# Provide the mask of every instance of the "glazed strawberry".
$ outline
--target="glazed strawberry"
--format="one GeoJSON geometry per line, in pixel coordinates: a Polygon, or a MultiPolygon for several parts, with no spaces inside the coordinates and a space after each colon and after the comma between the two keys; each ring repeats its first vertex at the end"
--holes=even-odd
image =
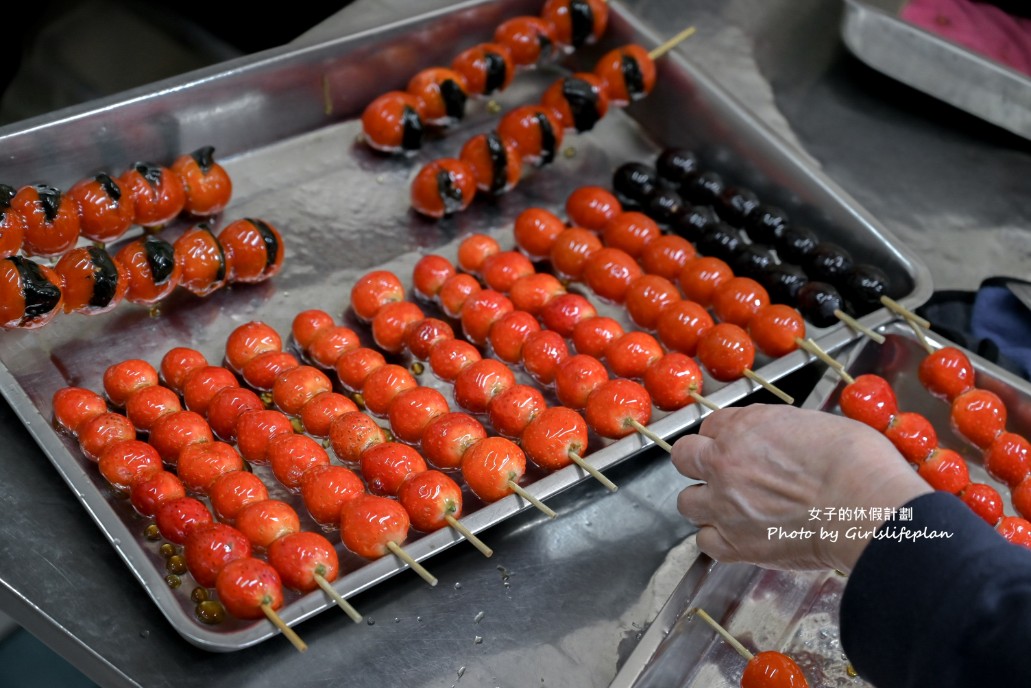
{"type": "Polygon", "coordinates": [[[515,251],[503,251],[485,258],[481,268],[483,279],[489,288],[506,295],[517,280],[535,273],[533,265],[525,255],[515,251]]]}
{"type": "Polygon", "coordinates": [[[407,537],[410,521],[406,511],[397,501],[373,495],[361,495],[343,504],[341,512],[341,538],[345,546],[357,555],[370,559],[378,558],[385,555],[389,550],[387,543],[402,544],[407,537]]]}
{"type": "Polygon", "coordinates": [[[424,458],[432,465],[439,468],[456,469],[460,467],[462,458],[469,447],[487,436],[486,431],[481,423],[468,414],[457,412],[452,412],[440,416],[429,423],[424,430],[421,440],[421,446],[424,458]]]}
{"type": "Polygon", "coordinates": [[[601,78],[592,73],[584,72],[577,72],[571,75],[560,77],[542,94],[540,105],[553,108],[558,114],[564,128],[580,132],[590,131],[607,113],[609,105],[606,84],[601,78]]]}
{"type": "Polygon", "coordinates": [[[975,379],[975,371],[970,361],[964,353],[954,347],[944,347],[925,357],[921,362],[918,372],[919,378],[924,387],[933,394],[951,401],[961,394],[970,390],[974,387],[975,379]]]}
{"type": "Polygon", "coordinates": [[[236,440],[236,425],[241,415],[249,411],[264,410],[264,405],[258,395],[250,390],[240,387],[226,387],[219,391],[212,397],[207,409],[207,419],[214,435],[223,440],[231,443],[236,440]]]}
{"type": "Polygon", "coordinates": [[[746,277],[733,277],[715,288],[711,295],[711,300],[714,314],[718,320],[734,324],[740,327],[746,327],[753,316],[761,309],[770,304],[768,292],[756,281],[746,277]]]}
{"type": "Polygon", "coordinates": [[[215,395],[226,388],[239,387],[239,383],[233,373],[225,368],[214,366],[208,366],[193,371],[187,376],[183,384],[182,391],[184,402],[187,409],[195,412],[205,417],[210,404],[215,395]]]}
{"type": "Polygon", "coordinates": [[[571,464],[570,453],[581,456],[587,451],[588,437],[588,429],[586,423],[579,413],[564,407],[553,407],[543,411],[524,430],[521,440],[522,447],[529,459],[545,470],[553,471],[571,464]]]}
{"type": "Polygon", "coordinates": [[[554,244],[558,237],[566,228],[562,220],[549,211],[539,208],[530,208],[521,212],[515,221],[513,231],[514,238],[517,245],[530,259],[537,260],[547,259],[554,244]]]}
{"type": "Polygon", "coordinates": [[[418,261],[413,269],[412,280],[415,294],[427,300],[433,300],[437,297],[443,285],[448,279],[456,274],[454,265],[444,257],[432,254],[425,256],[418,261]]]}
{"type": "Polygon", "coordinates": [[[842,390],[839,402],[843,415],[871,426],[881,432],[885,431],[891,420],[898,412],[897,403],[894,392],[888,382],[880,376],[868,374],[859,376],[842,390]]]}
{"type": "Polygon", "coordinates": [[[491,327],[488,338],[491,348],[499,359],[511,364],[518,364],[522,358],[522,350],[526,340],[533,334],[540,331],[541,327],[532,315],[524,311],[515,310],[505,315],[491,327]]]}
{"type": "Polygon", "coordinates": [[[337,419],[331,424],[329,437],[331,446],[335,454],[343,463],[358,464],[362,454],[368,449],[387,440],[383,430],[374,420],[364,413],[353,412],[344,415],[337,419]]]}
{"type": "Polygon", "coordinates": [[[616,439],[624,437],[636,431],[632,420],[646,426],[651,421],[651,399],[644,387],[629,380],[618,379],[608,381],[599,387],[588,397],[585,413],[585,418],[589,426],[601,436],[616,439]]]}
{"type": "Polygon", "coordinates": [[[318,333],[310,343],[307,349],[308,356],[314,364],[323,368],[333,368],[337,360],[344,354],[360,347],[360,342],[356,333],[349,328],[341,326],[333,326],[324,329],[318,333]]]}
{"type": "Polygon", "coordinates": [[[554,381],[559,365],[567,359],[569,354],[564,338],[558,333],[548,330],[543,330],[530,336],[524,344],[522,352],[524,369],[541,385],[549,385],[554,381]]]}
{"type": "Polygon", "coordinates": [[[473,234],[463,240],[459,245],[457,257],[459,267],[466,272],[479,275],[486,259],[500,252],[501,248],[497,241],[488,235],[480,234],[473,234]]]}
{"type": "Polygon", "coordinates": [[[422,114],[425,122],[432,125],[447,125],[462,119],[464,115],[467,96],[467,88],[465,77],[459,73],[447,68],[435,67],[423,70],[412,77],[406,88],[406,92],[420,99],[423,104],[422,114]]]}
{"type": "Polygon", "coordinates": [[[613,374],[618,377],[633,378],[642,378],[651,364],[663,356],[662,347],[654,337],[646,333],[638,331],[633,331],[625,334],[614,341],[606,348],[605,355],[606,360],[613,374]]]}
{"type": "Polygon", "coordinates": [[[369,412],[382,417],[387,415],[390,404],[397,395],[406,390],[417,386],[416,380],[406,369],[394,364],[388,364],[372,372],[367,378],[362,388],[362,396],[369,412]]]}
{"type": "Polygon", "coordinates": [[[972,483],[960,492],[959,497],[972,511],[987,522],[990,526],[995,526],[1003,516],[1004,507],[1001,495],[991,486],[980,483],[972,483]]]}
{"type": "Polygon", "coordinates": [[[984,455],[984,466],[989,475],[1013,488],[1023,482],[1031,472],[1031,444],[1023,437],[1014,433],[1004,432],[997,436],[984,455]]]}
{"type": "Polygon", "coordinates": [[[24,236],[23,251],[28,256],[41,256],[46,257],[60,255],[73,246],[78,238],[80,230],[80,224],[77,206],[74,200],[54,187],[45,185],[23,186],[10,201],[10,208],[19,214],[24,221],[24,236]]]}
{"type": "Polygon", "coordinates": [[[382,94],[372,101],[363,112],[361,120],[365,142],[374,149],[389,153],[397,153],[420,149],[424,128],[423,114],[425,106],[421,99],[413,95],[398,90],[382,94]]]}
{"type": "Polygon", "coordinates": [[[405,290],[400,280],[392,273],[380,270],[368,273],[360,278],[352,288],[350,296],[351,307],[358,318],[364,321],[371,321],[382,307],[390,303],[403,301],[405,297],[405,290]]]}
{"type": "Polygon", "coordinates": [[[228,205],[232,191],[232,183],[228,174],[222,166],[213,160],[214,148],[210,146],[205,146],[189,154],[183,155],[176,159],[171,168],[179,178],[185,193],[184,211],[196,216],[210,216],[218,214],[228,205]]]}
{"type": "Polygon", "coordinates": [[[497,91],[501,91],[508,87],[514,75],[515,67],[507,46],[495,43],[482,43],[467,49],[454,58],[451,67],[465,77],[470,95],[488,95],[497,91]]]}
{"type": "Polygon", "coordinates": [[[301,366],[298,360],[292,353],[277,351],[268,351],[257,356],[245,365],[242,372],[243,380],[252,388],[259,391],[271,391],[277,378],[283,373],[301,366]]]}
{"type": "Polygon", "coordinates": [[[256,283],[264,281],[276,275],[282,267],[284,256],[284,243],[281,235],[277,228],[262,220],[247,218],[232,222],[224,228],[217,238],[225,251],[227,263],[230,267],[230,281],[234,283],[256,283]]]}
{"type": "Polygon", "coordinates": [[[668,306],[681,300],[679,291],[668,279],[655,275],[643,275],[632,283],[625,296],[625,306],[632,320],[640,327],[651,330],[656,328],[661,312],[668,306]]]}
{"type": "Polygon", "coordinates": [[[509,440],[498,437],[489,437],[479,441],[467,450],[462,461],[462,475],[470,489],[481,499],[486,502],[494,502],[512,493],[509,483],[517,483],[525,472],[525,455],[519,447],[509,440]]]}
{"type": "Polygon", "coordinates": [[[161,458],[153,447],[141,441],[131,439],[109,444],[100,455],[98,465],[100,472],[113,488],[122,492],[128,491],[134,484],[148,480],[162,470],[161,458]]]}
{"type": "Polygon", "coordinates": [[[114,406],[123,407],[134,392],[145,387],[157,385],[159,381],[158,374],[152,365],[142,359],[130,359],[110,366],[106,369],[103,378],[104,389],[109,399],[114,406]]]}
{"type": "Polygon", "coordinates": [[[597,61],[594,71],[607,85],[607,91],[610,99],[614,105],[624,105],[642,98],[649,94],[653,88],[656,80],[656,71],[654,61],[645,49],[638,45],[630,44],[610,51],[597,61]]]}
{"type": "Polygon", "coordinates": [[[314,466],[329,465],[330,460],[327,453],[320,443],[305,435],[296,434],[290,435],[285,434],[276,437],[269,444],[267,455],[273,473],[278,481],[288,489],[295,490],[299,488],[303,474],[314,466]]]}
{"type": "Polygon", "coordinates": [[[711,305],[711,299],[713,292],[718,286],[734,277],[733,271],[727,263],[715,257],[698,257],[693,260],[689,260],[681,271],[679,277],[679,285],[686,299],[693,301],[704,307],[711,305]]]}
{"type": "Polygon", "coordinates": [[[996,526],[996,529],[1003,538],[1012,543],[1020,545],[1026,548],[1031,548],[1031,524],[1025,518],[1009,517],[1003,517],[996,526]]]}
{"type": "Polygon", "coordinates": [[[302,351],[306,351],[317,334],[326,328],[334,326],[334,320],[329,314],[322,310],[316,309],[310,309],[299,313],[293,318],[291,331],[294,341],[302,351]]]}
{"type": "Polygon", "coordinates": [[[919,466],[938,445],[938,441],[936,431],[928,419],[920,414],[911,412],[903,412],[893,416],[884,432],[885,436],[891,441],[907,461],[919,466]]]}
{"type": "Polygon", "coordinates": [[[754,364],[754,347],[751,340],[743,329],[730,323],[719,323],[707,329],[699,338],[697,348],[698,359],[714,378],[721,381],[731,381],[739,378],[754,364]]]}
{"type": "Polygon", "coordinates": [[[959,395],[953,400],[950,418],[953,426],[958,433],[974,445],[982,449],[987,449],[999,434],[1005,431],[1007,414],[1004,402],[995,393],[975,388],[959,395]]]}
{"type": "Polygon", "coordinates": [[[273,410],[256,410],[242,413],[237,422],[237,446],[243,458],[249,462],[259,464],[267,463],[268,444],[279,435],[292,434],[294,430],[290,419],[283,413],[273,410]]]}
{"type": "Polygon", "coordinates": [[[439,341],[454,338],[454,332],[450,325],[443,321],[436,318],[425,318],[410,325],[405,334],[405,346],[412,355],[419,360],[428,360],[433,346],[439,341]]]}
{"type": "Polygon", "coordinates": [[[216,589],[219,599],[230,614],[241,619],[262,619],[265,615],[263,608],[274,610],[281,608],[283,602],[281,580],[278,574],[272,566],[258,559],[252,558],[242,558],[230,562],[223,567],[216,578],[216,589]]]}
{"type": "Polygon", "coordinates": [[[78,438],[81,450],[86,457],[93,461],[98,461],[104,450],[108,447],[121,441],[136,439],[136,430],[124,415],[113,413],[102,413],[82,423],[79,427],[78,438]]]}
{"type": "Polygon", "coordinates": [[[322,535],[312,532],[298,532],[283,536],[270,545],[267,553],[269,562],[280,575],[284,586],[304,593],[312,591],[319,586],[316,577],[332,582],[337,578],[339,571],[338,555],[332,544],[322,535]]]}
{"type": "Polygon", "coordinates": [[[513,62],[516,66],[532,66],[551,57],[556,42],[555,29],[552,24],[538,17],[522,16],[505,21],[498,26],[494,35],[494,41],[508,48],[513,62]]]}
{"type": "Polygon", "coordinates": [[[149,438],[149,443],[156,448],[165,463],[173,466],[177,464],[179,455],[183,448],[191,444],[209,442],[214,440],[210,426],[202,416],[192,411],[181,411],[163,416],[153,424],[149,438]]]}
{"type": "Polygon", "coordinates": [[[59,427],[75,435],[83,424],[102,414],[107,412],[107,404],[101,396],[90,390],[77,387],[66,387],[57,391],[52,398],[52,405],[54,418],[59,427]]]}
{"type": "Polygon", "coordinates": [[[551,107],[540,105],[528,105],[515,108],[503,116],[499,122],[497,131],[502,137],[515,141],[524,162],[539,167],[552,163],[562,143],[564,133],[559,114],[551,107]]]}
{"type": "Polygon", "coordinates": [[[547,273],[536,273],[519,279],[512,286],[509,296],[516,310],[526,312],[535,317],[555,298],[566,293],[565,288],[557,278],[547,273]]]}
{"type": "Polygon", "coordinates": [[[246,471],[237,471],[224,474],[214,480],[208,489],[208,496],[215,514],[220,521],[233,522],[241,510],[252,503],[263,501],[269,498],[268,490],[262,481],[254,474],[246,471]]]}
{"type": "Polygon", "coordinates": [[[270,499],[249,504],[239,511],[235,520],[235,525],[246,537],[255,548],[266,548],[274,541],[280,537],[300,530],[299,518],[295,510],[288,504],[278,500],[270,499]]]}
{"type": "Polygon", "coordinates": [[[176,468],[179,477],[186,489],[194,493],[206,494],[212,483],[223,474],[243,470],[244,464],[242,457],[232,446],[223,442],[207,442],[185,446],[180,453],[176,468]]]}
{"type": "Polygon", "coordinates": [[[328,437],[332,422],[337,418],[347,413],[357,411],[357,406],[348,398],[338,393],[332,392],[323,392],[310,399],[301,409],[300,416],[305,432],[315,437],[328,437]]]}
{"type": "Polygon", "coordinates": [[[579,321],[574,328],[571,337],[576,353],[603,359],[606,350],[610,343],[623,336],[624,331],[619,322],[611,318],[598,316],[579,321]]]}
{"type": "Polygon", "coordinates": [[[589,260],[604,248],[601,241],[595,233],[581,227],[572,227],[559,234],[552,245],[549,257],[552,266],[559,276],[572,280],[579,280],[582,276],[589,260]]]}
{"type": "Polygon", "coordinates": [[[108,242],[116,240],[124,234],[134,222],[135,207],[132,196],[126,192],[115,180],[105,173],[100,173],[92,177],[79,181],[70,188],[66,195],[78,206],[79,230],[82,236],[93,241],[108,242]]]}
{"type": "Polygon", "coordinates": [[[320,393],[332,391],[332,383],[328,376],[318,369],[310,366],[300,366],[281,373],[275,380],[272,390],[272,398],[277,407],[285,413],[291,415],[297,415],[308,401],[320,393]]]}
{"type": "Polygon", "coordinates": [[[799,666],[789,657],[781,653],[773,651],[758,652],[748,663],[742,675],[741,684],[742,688],[809,688],[809,684],[799,666]]]}
{"type": "Polygon", "coordinates": [[[184,556],[189,571],[199,585],[206,587],[215,587],[218,574],[230,562],[251,556],[252,550],[250,543],[240,531],[226,524],[214,523],[194,528],[185,539],[184,556]]]}
{"type": "Polygon", "coordinates": [[[662,410],[671,411],[682,408],[694,402],[691,393],[702,395],[703,381],[701,371],[693,359],[679,352],[672,352],[663,356],[648,367],[643,376],[643,383],[656,407],[662,410]]]}
{"type": "Polygon", "coordinates": [[[158,508],[155,514],[155,520],[161,534],[166,539],[176,544],[183,544],[191,531],[197,527],[212,524],[212,516],[203,503],[190,497],[183,497],[165,502],[158,508]]]}
{"type": "Polygon", "coordinates": [[[374,371],[386,365],[383,355],[373,349],[363,347],[344,354],[337,361],[335,367],[336,372],[341,382],[345,388],[353,392],[360,391],[369,375],[374,371]]]}
{"type": "Polygon", "coordinates": [[[970,483],[968,469],[966,463],[961,456],[952,450],[937,448],[930,453],[927,458],[918,468],[919,475],[935,489],[948,492],[956,495],[970,483]]]}
{"type": "Polygon", "coordinates": [[[592,44],[604,34],[608,19],[608,5],[602,0],[547,0],[541,12],[541,17],[555,26],[556,38],[560,45],[578,48],[586,44],[592,44]]]}
{"type": "Polygon", "coordinates": [[[225,251],[208,224],[202,223],[189,229],[178,238],[173,245],[175,260],[181,274],[180,285],[199,297],[207,296],[228,284],[230,269],[225,251]]]}
{"type": "Polygon", "coordinates": [[[1012,489],[1011,496],[1014,508],[1020,515],[1026,518],[1031,514],[1031,478],[1025,478],[1022,482],[1012,489]]]}
{"type": "Polygon", "coordinates": [[[446,517],[459,518],[462,513],[462,491],[458,484],[442,472],[435,470],[429,470],[418,473],[410,474],[402,483],[397,494],[399,502],[408,514],[413,528],[425,532],[431,532],[439,529],[448,524],[446,517]]]}
{"type": "Polygon", "coordinates": [[[429,360],[432,372],[439,378],[445,381],[451,382],[455,380],[461,372],[482,358],[478,350],[472,345],[462,340],[456,339],[438,341],[431,350],[429,360]]]}
{"type": "Polygon", "coordinates": [[[200,352],[190,348],[178,347],[168,351],[162,359],[160,366],[161,372],[161,377],[169,387],[179,393],[187,375],[194,370],[208,365],[207,359],[200,352]]]}
{"type": "Polygon", "coordinates": [[[616,197],[605,189],[597,186],[585,186],[577,189],[567,198],[565,206],[566,212],[572,225],[582,227],[598,233],[602,232],[606,224],[622,212],[622,206],[616,197]]]}
{"type": "Polygon", "coordinates": [[[471,343],[481,346],[486,343],[491,326],[507,314],[515,310],[511,300],[499,292],[491,290],[483,290],[472,296],[466,301],[461,314],[462,329],[466,337],[471,343]]]}
{"type": "Polygon", "coordinates": [[[647,274],[660,276],[672,282],[678,279],[685,265],[696,256],[696,252],[692,244],[682,237],[672,234],[668,234],[656,238],[645,246],[640,257],[641,266],[647,274]]]}
{"type": "Polygon", "coordinates": [[[302,475],[300,484],[302,497],[305,505],[314,520],[323,525],[339,525],[339,517],[344,503],[364,492],[364,487],[357,475],[346,467],[334,465],[320,465],[309,469],[302,475]]]}
{"type": "Polygon", "coordinates": [[[149,235],[126,244],[116,255],[115,259],[128,271],[129,277],[128,288],[125,298],[132,303],[149,306],[167,297],[179,284],[181,277],[181,267],[175,260],[174,248],[171,244],[155,236],[149,235]]]}
{"type": "Polygon", "coordinates": [[[135,210],[135,222],[146,227],[154,227],[164,225],[176,217],[184,208],[186,196],[178,176],[170,169],[151,163],[137,162],[118,179],[121,190],[132,197],[135,210]]]}
{"type": "Polygon", "coordinates": [[[435,389],[420,386],[400,392],[389,405],[388,416],[393,433],[400,441],[416,445],[420,440],[426,426],[437,417],[448,413],[449,409],[447,399],[435,389]]]}
{"type": "Polygon", "coordinates": [[[456,403],[464,409],[472,413],[485,413],[492,399],[511,387],[515,384],[514,375],[508,367],[497,361],[490,359],[484,359],[474,363],[464,370],[455,378],[454,387],[454,396],[456,403]]]}
{"type": "Polygon", "coordinates": [[[576,325],[582,321],[596,317],[597,312],[594,306],[584,297],[579,294],[568,293],[558,296],[551,300],[540,312],[540,317],[545,328],[554,331],[564,338],[571,337],[576,325]]]}
{"type": "Polygon", "coordinates": [[[568,358],[559,365],[555,373],[556,393],[559,400],[564,406],[574,409],[585,409],[589,395],[609,380],[608,372],[597,358],[580,354],[568,358]]]}
{"type": "Polygon", "coordinates": [[[441,308],[448,317],[459,318],[467,301],[474,295],[480,292],[482,288],[476,278],[468,274],[456,274],[445,281],[438,294],[438,298],[441,308]]]}
{"type": "MultiPolygon", "coordinates": [[[[373,338],[379,348],[390,353],[399,353],[404,349],[405,333],[409,326],[422,320],[426,317],[420,308],[413,303],[405,301],[383,305],[372,320],[372,332],[373,338]]],[[[354,340],[355,348],[357,348],[357,339],[354,340]]]]}
{"type": "Polygon", "coordinates": [[[612,248],[604,248],[593,255],[586,265],[583,272],[583,278],[587,285],[600,297],[611,302],[622,303],[631,284],[644,273],[633,257],[620,249],[612,248]]]}
{"type": "Polygon", "coordinates": [[[611,219],[604,227],[602,231],[603,242],[608,247],[622,250],[635,259],[641,257],[647,245],[660,237],[661,232],[657,224],[650,218],[642,213],[632,211],[622,213],[611,219]]]}
{"type": "Polygon", "coordinates": [[[159,507],[166,502],[186,496],[185,489],[179,478],[173,473],[166,471],[159,471],[148,479],[134,483],[130,489],[130,500],[133,506],[141,515],[149,517],[154,515],[159,507]]]}
{"type": "Polygon", "coordinates": [[[547,404],[541,392],[535,388],[524,385],[514,385],[492,399],[488,407],[489,418],[496,431],[503,436],[518,438],[526,427],[533,419],[547,408],[547,404]]]}
{"type": "Polygon", "coordinates": [[[714,325],[713,319],[703,307],[693,301],[683,300],[668,305],[660,312],[656,327],[657,336],[661,342],[667,349],[690,356],[694,356],[697,350],[698,342],[704,332],[714,325]]]}
{"type": "Polygon", "coordinates": [[[768,356],[776,358],[790,353],[798,348],[797,340],[806,338],[805,322],[795,308],[781,304],[762,306],[750,319],[747,325],[748,331],[758,349],[768,356]]]}
{"type": "Polygon", "coordinates": [[[64,254],[53,268],[61,280],[63,299],[63,312],[96,315],[109,311],[118,305],[124,298],[128,288],[129,276],[127,269],[105,251],[94,246],[74,248],[64,254]]]}

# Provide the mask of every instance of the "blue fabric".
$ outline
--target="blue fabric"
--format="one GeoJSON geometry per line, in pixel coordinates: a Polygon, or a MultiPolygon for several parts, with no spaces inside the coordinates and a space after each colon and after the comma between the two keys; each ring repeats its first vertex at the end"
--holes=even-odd
{"type": "Polygon", "coordinates": [[[971,331],[976,339],[988,339],[995,343],[1001,353],[1022,368],[1022,373],[1025,378],[1031,378],[1031,311],[1003,284],[984,284],[977,292],[971,317],[971,331]]]}

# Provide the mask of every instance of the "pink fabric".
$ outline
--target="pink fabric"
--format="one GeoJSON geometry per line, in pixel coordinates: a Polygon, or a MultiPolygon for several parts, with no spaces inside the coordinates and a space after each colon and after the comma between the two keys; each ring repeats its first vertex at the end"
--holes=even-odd
{"type": "Polygon", "coordinates": [[[969,0],[912,0],[901,12],[901,18],[925,29],[1026,74],[1031,75],[1031,20],[1012,16],[992,5],[973,2],[969,0]]]}

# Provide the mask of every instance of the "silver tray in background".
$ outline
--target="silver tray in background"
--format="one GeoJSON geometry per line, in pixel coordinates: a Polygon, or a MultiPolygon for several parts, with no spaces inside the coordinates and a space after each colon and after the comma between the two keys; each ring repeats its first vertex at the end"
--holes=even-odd
{"type": "MultiPolygon", "coordinates": [[[[0,130],[4,181],[15,184],[44,181],[64,187],[98,169],[119,170],[137,158],[168,162],[181,153],[211,143],[234,180],[234,198],[225,217],[261,217],[282,229],[288,255],[283,271],[269,283],[227,289],[202,300],[179,292],[161,305],[158,317],[129,304],[97,317],[63,316],[39,331],[0,334],[0,390],[121,557],[177,631],[193,644],[215,652],[246,648],[277,634],[269,623],[233,620],[214,628],[195,620],[188,577],[179,591],[168,589],[157,545],[140,536],[147,522],[115,495],[71,440],[50,425],[52,393],[69,384],[99,390],[104,368],[127,357],[143,357],[156,365],[169,347],[190,345],[219,362],[227,333],[243,322],[260,318],[285,335],[295,312],[320,307],[342,318],[354,279],[377,266],[395,270],[407,283],[412,265],[427,251],[453,256],[460,237],[473,231],[489,231],[511,245],[510,227],[518,212],[532,204],[560,211],[569,192],[582,184],[608,184],[613,167],[628,159],[651,159],[663,144],[696,147],[707,165],[785,209],[827,239],[844,245],[860,260],[880,264],[892,279],[891,295],[914,308],[932,293],[924,265],[831,181],[809,167],[800,154],[771,133],[709,79],[676,54],[662,59],[657,89],[647,101],[608,115],[591,134],[567,137],[569,151],[551,167],[528,175],[517,189],[493,203],[477,202],[470,211],[441,222],[428,222],[408,210],[408,180],[425,160],[455,153],[468,136],[493,126],[484,104],[473,105],[466,122],[410,158],[384,158],[355,142],[361,128],[355,119],[374,95],[403,85],[420,68],[448,61],[460,49],[488,38],[504,18],[539,10],[540,0],[507,0],[500,2],[474,1],[351,37],[299,49],[277,49],[0,130]]],[[[406,569],[391,556],[365,563],[338,546],[346,573],[333,586],[348,597],[406,569]]],[[[614,2],[606,41],[575,59],[589,65],[602,51],[630,41],[653,46],[661,39],[614,2]]],[[[530,506],[514,496],[482,507],[471,497],[464,523],[476,533],[530,506]]],[[[544,70],[522,76],[498,101],[506,108],[539,96],[556,72],[544,70]]],[[[333,605],[320,591],[301,597],[288,595],[281,617],[291,626],[333,605]]],[[[604,446],[600,441],[589,459],[602,469],[629,458],[648,445],[635,436],[604,446]]],[[[588,478],[572,466],[534,481],[528,490],[543,499],[588,478]]],[[[445,529],[411,541],[406,547],[420,561],[462,540],[445,529]]],[[[683,432],[699,421],[699,411],[689,408],[658,419],[652,428],[664,437],[683,432]]],[[[775,381],[811,361],[798,351],[777,361],[762,360],[756,371],[775,381]]],[[[720,406],[737,402],[755,390],[750,382],[709,386],[708,395],[720,406]]],[[[826,349],[834,351],[856,339],[851,331],[839,326],[811,333],[826,349]]],[[[870,327],[889,321],[890,315],[882,309],[863,318],[870,327]]],[[[299,502],[270,482],[270,495],[299,502]]],[[[302,525],[315,528],[301,507],[302,525]]]]}
{"type": "MultiPolygon", "coordinates": [[[[868,686],[862,679],[849,677],[839,635],[839,605],[847,580],[831,572],[792,572],[767,570],[744,564],[719,564],[701,554],[685,575],[620,670],[610,688],[735,688],[745,662],[705,624],[689,614],[695,607],[702,607],[752,649],[773,649],[787,653],[799,662],[813,688],[868,686]]],[[[1007,515],[1014,515],[1008,488],[989,477],[983,468],[980,453],[951,430],[949,404],[930,395],[920,383],[916,372],[926,353],[909,327],[897,321],[879,329],[887,338],[883,346],[865,339],[845,350],[840,358],[851,376],[875,373],[887,379],[895,390],[900,410],[923,413],[934,425],[941,446],[956,450],[967,460],[972,481],[993,485],[1003,497],[1007,515]]],[[[1005,401],[1008,412],[1007,430],[1027,436],[1031,433],[1031,383],[967,351],[976,372],[976,386],[995,392],[1005,401]]],[[[801,407],[841,414],[838,401],[843,384],[835,371],[828,370],[801,407]]],[[[956,345],[929,334],[927,339],[937,348],[956,345]]]]}
{"type": "Polygon", "coordinates": [[[845,13],[842,25],[842,37],[849,50],[872,68],[958,108],[1025,138],[1031,139],[1031,78],[1011,68],[900,18],[901,9],[907,4],[907,0],[845,0],[845,13]]]}

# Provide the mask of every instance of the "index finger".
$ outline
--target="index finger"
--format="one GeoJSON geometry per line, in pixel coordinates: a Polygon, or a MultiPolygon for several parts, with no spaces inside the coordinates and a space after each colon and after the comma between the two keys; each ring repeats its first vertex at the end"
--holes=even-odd
{"type": "Polygon", "coordinates": [[[698,483],[706,481],[709,473],[705,463],[704,455],[711,451],[714,441],[711,437],[707,437],[699,434],[692,434],[680,438],[674,445],[671,453],[672,463],[679,472],[686,477],[692,479],[698,483]]]}
{"type": "Polygon", "coordinates": [[[708,415],[703,421],[698,430],[698,434],[704,436],[711,438],[715,438],[720,434],[726,432],[740,420],[739,417],[746,409],[742,407],[727,407],[714,412],[708,415]]]}

